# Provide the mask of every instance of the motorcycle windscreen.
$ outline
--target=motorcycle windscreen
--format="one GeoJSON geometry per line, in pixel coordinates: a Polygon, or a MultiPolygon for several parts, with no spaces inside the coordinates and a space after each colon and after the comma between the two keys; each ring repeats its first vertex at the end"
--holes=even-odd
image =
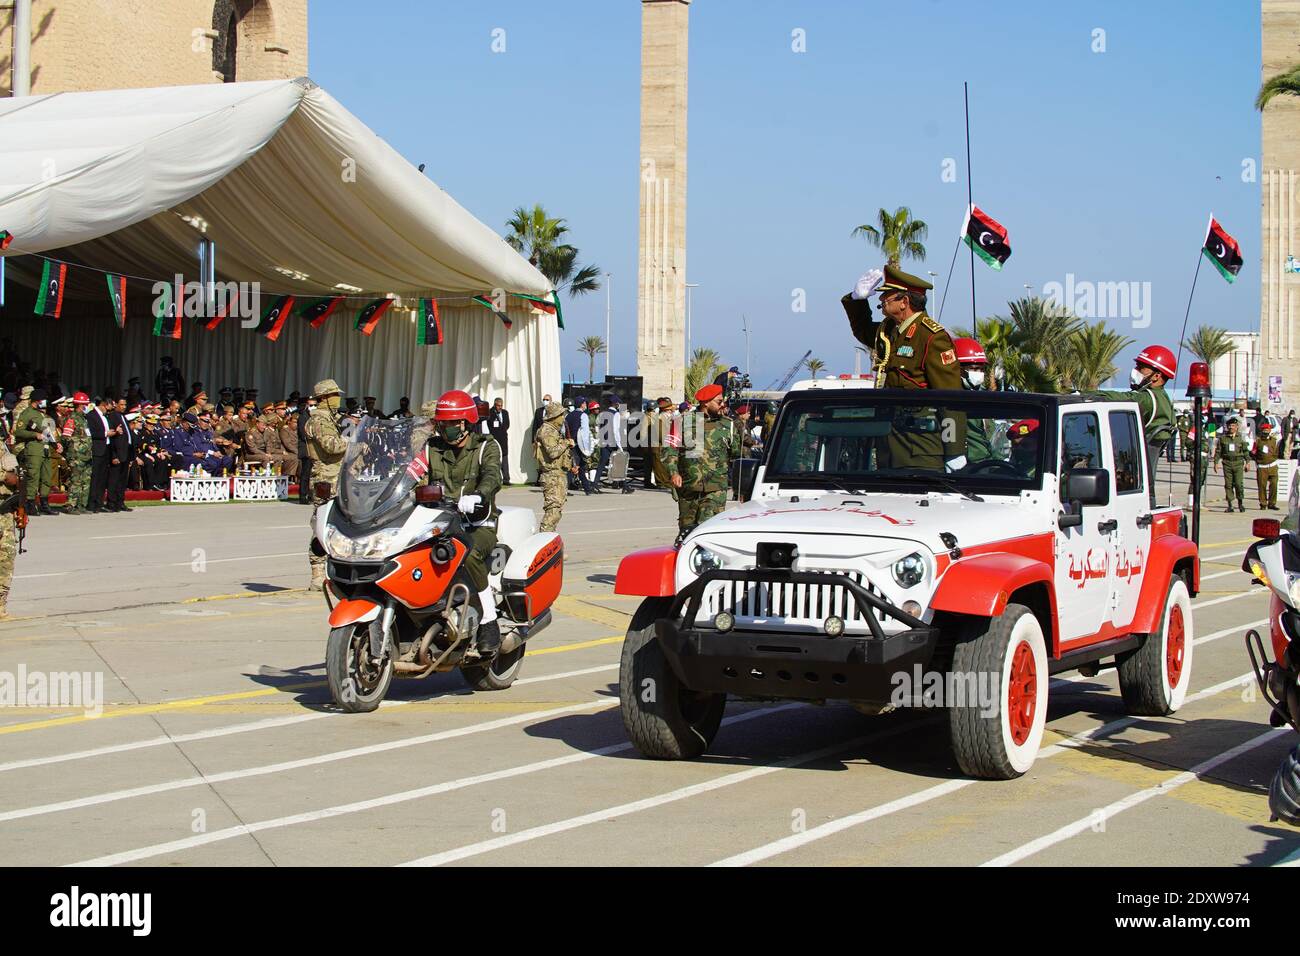
{"type": "Polygon", "coordinates": [[[428,419],[415,417],[384,420],[367,416],[361,420],[348,442],[341,468],[338,486],[338,505],[345,517],[355,524],[370,525],[382,520],[411,503],[411,492],[427,472],[427,462],[422,453],[432,432],[428,419]]]}

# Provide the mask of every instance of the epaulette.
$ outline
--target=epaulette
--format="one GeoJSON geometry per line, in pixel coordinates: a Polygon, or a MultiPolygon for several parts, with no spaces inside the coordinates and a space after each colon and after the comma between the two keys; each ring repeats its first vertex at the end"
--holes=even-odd
{"type": "Polygon", "coordinates": [[[922,324],[930,331],[933,333],[937,333],[946,332],[946,330],[936,321],[928,315],[924,315],[921,320],[922,324]]]}

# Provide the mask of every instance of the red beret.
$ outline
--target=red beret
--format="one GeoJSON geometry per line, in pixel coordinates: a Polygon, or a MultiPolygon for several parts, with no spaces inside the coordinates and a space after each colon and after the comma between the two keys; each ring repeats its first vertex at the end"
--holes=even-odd
{"type": "Polygon", "coordinates": [[[1011,439],[1022,438],[1034,432],[1038,429],[1040,422],[1035,419],[1028,419],[1019,421],[1013,424],[1008,432],[1011,439]]]}
{"type": "Polygon", "coordinates": [[[723,388],[719,385],[715,383],[704,386],[695,393],[696,402],[706,403],[723,394],[723,388]]]}

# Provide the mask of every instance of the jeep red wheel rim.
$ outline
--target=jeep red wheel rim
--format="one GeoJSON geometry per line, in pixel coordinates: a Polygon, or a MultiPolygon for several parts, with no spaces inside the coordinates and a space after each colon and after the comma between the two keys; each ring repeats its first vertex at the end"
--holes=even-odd
{"type": "Polygon", "coordinates": [[[1181,605],[1175,604],[1171,609],[1167,629],[1165,653],[1167,682],[1171,690],[1179,685],[1185,657],[1185,629],[1181,605]]]}
{"type": "Polygon", "coordinates": [[[1036,664],[1030,644],[1022,642],[1017,647],[1014,654],[1008,684],[1008,695],[1007,708],[1012,740],[1018,746],[1023,745],[1029,737],[1033,725],[1037,702],[1036,664]]]}

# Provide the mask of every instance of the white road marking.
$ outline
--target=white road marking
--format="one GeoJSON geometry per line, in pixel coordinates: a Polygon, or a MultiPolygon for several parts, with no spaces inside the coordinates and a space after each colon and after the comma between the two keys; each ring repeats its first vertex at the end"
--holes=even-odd
{"type": "Polygon", "coordinates": [[[57,572],[39,573],[15,575],[14,579],[29,579],[68,575],[74,572],[64,571],[62,572],[57,572]]]}
{"type": "Polygon", "coordinates": [[[144,796],[294,770],[471,735],[561,714],[614,705],[618,702],[602,699],[593,702],[522,714],[448,730],[332,752],[295,760],[212,774],[206,774],[138,787],[102,793],[80,798],[0,812],[0,823],[74,809],[99,805],[144,796]]]}
{"type": "Polygon", "coordinates": [[[1011,865],[1091,828],[1099,821],[1103,821],[1155,797],[1161,796],[1195,780],[1219,766],[1276,739],[1282,734],[1288,732],[1290,728],[1275,728],[1250,739],[1196,765],[1192,768],[1153,786],[1129,795],[1066,825],[1051,833],[1039,838],[981,864],[986,867],[1003,867],[1011,865]]]}
{"type": "Polygon", "coordinates": [[[1201,601],[1199,595],[1193,602],[1193,608],[1198,611],[1212,606],[1241,598],[1246,596],[1259,595],[1263,596],[1266,592],[1253,590],[1229,594],[1207,601],[1201,601]]]}
{"type": "MultiPolygon", "coordinates": [[[[91,758],[124,752],[272,729],[321,719],[352,716],[341,712],[314,712],[305,714],[248,722],[179,735],[155,737],[121,744],[109,745],[81,751],[0,763],[0,773],[9,771],[91,758]]],[[[514,686],[538,683],[618,669],[618,663],[525,678],[514,681],[514,686]]],[[[458,695],[460,691],[446,691],[423,698],[418,702],[458,695]]],[[[415,702],[408,700],[383,701],[381,708],[396,707],[415,702]]]]}
{"type": "MultiPolygon", "coordinates": [[[[295,551],[286,553],[255,555],[248,555],[225,558],[208,558],[204,560],[204,564],[209,564],[291,557],[305,557],[305,551],[295,551]]],[[[158,567],[162,566],[173,567],[183,567],[190,566],[195,562],[192,560],[177,562],[172,562],[165,565],[146,565],[142,567],[158,567]]]]}
{"type": "Polygon", "coordinates": [[[797,766],[814,762],[828,756],[916,729],[914,724],[860,737],[773,763],[733,773],[665,793],[472,844],[420,858],[400,865],[411,867],[437,866],[574,829],[594,823],[632,814],[744,782],[797,766]]]}
{"type": "Polygon", "coordinates": [[[113,535],[95,536],[90,536],[88,540],[111,540],[152,537],[157,536],[177,536],[188,532],[174,531],[172,532],[162,532],[144,533],[113,535]]]}
{"type": "Polygon", "coordinates": [[[1223,571],[1208,575],[1202,575],[1200,581],[1202,582],[1215,579],[1234,574],[1244,574],[1240,569],[1230,569],[1232,570],[1223,571]]]}
{"type": "MultiPolygon", "coordinates": [[[[223,829],[204,834],[96,858],[68,865],[87,867],[115,866],[256,833],[335,817],[424,798],[480,784],[508,779],[626,751],[634,747],[630,742],[503,769],[375,798],[223,829]]],[[[724,726],[802,706],[798,704],[789,704],[776,707],[749,711],[723,720],[724,726]]],[[[602,700],[586,706],[617,703],[602,700]]]]}
{"type": "MultiPolygon", "coordinates": [[[[745,866],[765,860],[866,822],[920,805],[982,781],[974,779],[955,779],[845,817],[720,860],[710,865],[732,867],[745,866]]],[[[1124,717],[1076,735],[1040,751],[1037,759],[1042,760],[1150,718],[1124,717]]],[[[1184,705],[1212,696],[1230,688],[1244,685],[1253,676],[1248,673],[1187,696],[1184,705]]]]}
{"type": "Polygon", "coordinates": [[[192,609],[169,609],[157,611],[160,615],[195,617],[210,617],[229,616],[231,612],[227,611],[192,609]]]}

